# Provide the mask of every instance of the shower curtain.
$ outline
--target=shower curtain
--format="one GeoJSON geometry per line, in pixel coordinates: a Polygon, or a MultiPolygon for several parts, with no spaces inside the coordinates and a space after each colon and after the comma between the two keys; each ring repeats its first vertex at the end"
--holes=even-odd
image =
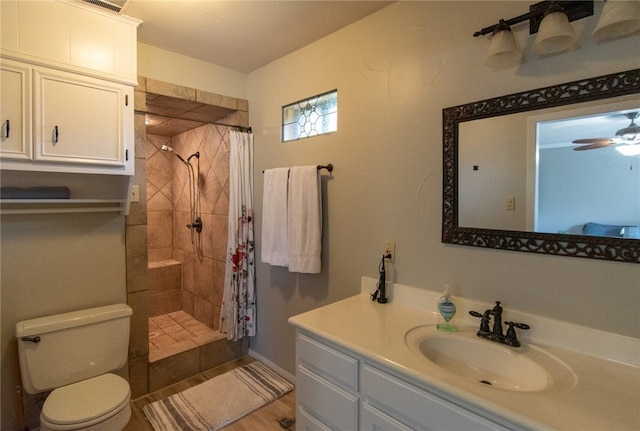
{"type": "Polygon", "coordinates": [[[249,133],[230,131],[229,197],[229,202],[227,255],[223,299],[220,317],[220,331],[226,334],[229,340],[237,340],[246,336],[254,336],[256,332],[255,311],[254,233],[253,228],[253,135],[249,133]]]}

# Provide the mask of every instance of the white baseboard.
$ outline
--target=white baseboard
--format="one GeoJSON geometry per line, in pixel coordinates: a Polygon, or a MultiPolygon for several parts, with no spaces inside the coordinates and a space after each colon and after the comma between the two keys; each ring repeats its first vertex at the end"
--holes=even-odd
{"type": "Polygon", "coordinates": [[[290,382],[295,384],[295,376],[283,369],[261,355],[249,348],[248,355],[257,360],[261,362],[271,368],[283,377],[290,382]]]}

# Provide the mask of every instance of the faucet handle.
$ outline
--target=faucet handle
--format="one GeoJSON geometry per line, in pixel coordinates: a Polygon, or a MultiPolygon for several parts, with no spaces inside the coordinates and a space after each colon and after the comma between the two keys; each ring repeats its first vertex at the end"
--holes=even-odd
{"type": "Polygon", "coordinates": [[[518,347],[521,345],[517,337],[516,331],[515,331],[514,327],[525,330],[531,329],[529,325],[522,323],[508,321],[504,321],[509,327],[505,336],[504,342],[509,345],[514,347],[518,347]]]}
{"type": "Polygon", "coordinates": [[[486,338],[490,335],[489,322],[491,310],[487,310],[482,314],[476,311],[469,311],[470,315],[481,318],[480,328],[476,334],[481,337],[486,338]]]}

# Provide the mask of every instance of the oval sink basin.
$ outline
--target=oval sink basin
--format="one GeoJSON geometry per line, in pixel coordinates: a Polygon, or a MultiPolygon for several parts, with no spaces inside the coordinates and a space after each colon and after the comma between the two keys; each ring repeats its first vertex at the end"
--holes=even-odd
{"type": "Polygon", "coordinates": [[[553,356],[534,346],[526,346],[515,348],[477,337],[474,330],[461,330],[455,333],[438,332],[432,324],[412,329],[406,334],[405,341],[410,350],[419,357],[462,379],[505,390],[535,392],[551,389],[565,390],[575,385],[575,376],[565,364],[553,356]]]}

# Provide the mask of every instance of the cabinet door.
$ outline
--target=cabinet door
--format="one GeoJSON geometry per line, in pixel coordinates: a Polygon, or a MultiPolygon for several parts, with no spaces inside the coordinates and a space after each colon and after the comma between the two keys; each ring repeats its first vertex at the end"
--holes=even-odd
{"type": "MultiPolygon", "coordinates": [[[[50,59],[69,62],[69,40],[70,34],[69,5],[62,2],[50,1],[18,1],[16,13],[17,49],[20,53],[39,59],[50,59]]],[[[11,0],[10,3],[15,3],[11,0]]]]}
{"type": "Polygon", "coordinates": [[[7,160],[30,160],[31,154],[30,111],[30,102],[31,90],[29,69],[4,60],[0,67],[0,158],[7,160]]]}
{"type": "Polygon", "coordinates": [[[39,161],[120,167],[125,166],[126,154],[124,138],[124,118],[129,89],[125,86],[109,82],[46,69],[36,69],[34,80],[34,101],[35,159],[39,161]]]}
{"type": "Polygon", "coordinates": [[[81,2],[47,1],[1,0],[0,5],[1,10],[0,45],[7,55],[33,63],[74,71],[88,73],[93,76],[103,76],[132,84],[136,83],[136,43],[138,20],[117,14],[81,2]]]}

